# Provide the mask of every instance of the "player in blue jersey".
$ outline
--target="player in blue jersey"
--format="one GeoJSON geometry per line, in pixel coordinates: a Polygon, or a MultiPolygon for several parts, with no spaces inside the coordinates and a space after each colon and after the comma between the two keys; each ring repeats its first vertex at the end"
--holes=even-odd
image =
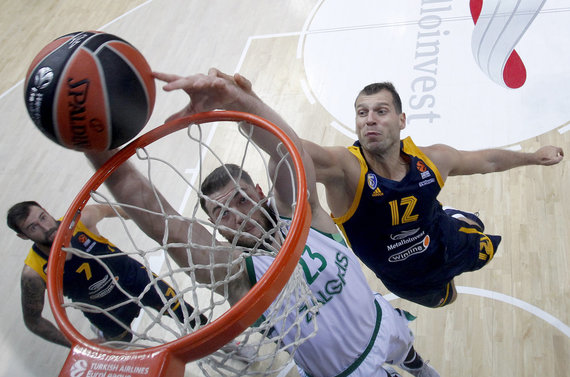
{"type": "MultiPolygon", "coordinates": [[[[115,255],[104,259],[104,263],[112,272],[112,277],[100,263],[93,259],[70,254],[65,263],[64,271],[63,294],[73,301],[90,304],[104,309],[121,304],[120,306],[109,311],[121,324],[116,322],[104,314],[85,311],[84,315],[103,335],[103,340],[129,341],[133,334],[128,330],[131,323],[141,310],[139,304],[125,302],[129,298],[113,283],[116,279],[123,289],[133,296],[138,297],[150,282],[148,272],[142,264],[123,253],[114,245],[99,234],[96,226],[98,222],[107,217],[114,217],[117,213],[108,205],[88,205],[84,209],[71,240],[71,246],[94,255],[115,255]]],[[[27,201],[16,204],[9,209],[7,216],[7,224],[21,238],[34,242],[25,261],[21,279],[23,317],[26,325],[33,333],[51,342],[69,347],[70,343],[52,323],[42,315],[47,278],[46,274],[49,255],[52,243],[60,223],[35,201],[27,201]]],[[[141,297],[142,304],[158,311],[162,310],[165,304],[156,289],[152,288],[141,297]]],[[[194,310],[189,304],[176,300],[164,314],[174,313],[180,321],[184,322],[183,304],[186,309],[186,315],[190,316],[194,310]]],[[[176,292],[165,282],[159,279],[156,285],[167,300],[176,296],[176,292]]],[[[200,315],[200,324],[206,324],[206,318],[200,315]]],[[[195,321],[191,320],[191,325],[195,326],[195,321]]]]}
{"type": "MultiPolygon", "coordinates": [[[[452,303],[457,295],[453,281],[454,277],[464,272],[480,269],[492,259],[501,237],[485,234],[483,223],[472,213],[442,208],[436,197],[448,176],[482,174],[502,171],[525,165],[555,165],[563,159],[563,149],[553,146],[545,146],[530,154],[499,149],[463,151],[441,144],[418,148],[410,138],[401,141],[400,132],[406,127],[406,116],[402,109],[400,97],[391,83],[380,83],[366,86],[358,95],[355,104],[357,141],[353,147],[323,147],[307,140],[302,141],[303,149],[313,161],[317,181],[325,185],[327,202],[334,218],[355,253],[383,282],[387,288],[401,297],[428,307],[439,307],[452,303]]],[[[194,113],[197,109],[220,109],[246,111],[263,117],[286,130],[292,131],[285,121],[253,92],[250,82],[239,74],[231,76],[212,68],[208,75],[195,75],[187,77],[156,73],[157,78],[167,82],[165,90],[184,89],[193,101],[175,116],[194,113]]]]}

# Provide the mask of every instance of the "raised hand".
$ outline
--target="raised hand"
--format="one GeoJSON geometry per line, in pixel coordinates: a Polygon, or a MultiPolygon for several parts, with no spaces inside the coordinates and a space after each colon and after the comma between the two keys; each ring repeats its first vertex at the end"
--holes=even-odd
{"type": "Polygon", "coordinates": [[[162,87],[166,91],[183,90],[190,96],[190,102],[181,110],[171,115],[167,120],[171,120],[190,115],[200,112],[218,109],[248,111],[251,103],[260,101],[253,92],[251,82],[244,77],[238,74],[230,75],[224,73],[215,68],[211,68],[207,75],[201,74],[197,74],[185,77],[177,75],[157,72],[154,72],[154,77],[167,83],[162,87]],[[256,101],[249,101],[252,99],[256,101]]]}

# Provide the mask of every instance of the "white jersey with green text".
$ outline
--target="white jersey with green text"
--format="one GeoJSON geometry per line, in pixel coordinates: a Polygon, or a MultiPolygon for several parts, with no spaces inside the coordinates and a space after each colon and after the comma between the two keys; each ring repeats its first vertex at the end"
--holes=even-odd
{"type": "MultiPolygon", "coordinates": [[[[294,357],[296,364],[310,376],[375,376],[386,376],[381,367],[384,362],[402,362],[414,339],[407,326],[407,319],[380,296],[370,289],[357,258],[346,246],[340,235],[331,235],[322,233],[314,229],[310,229],[305,248],[299,262],[311,291],[321,304],[316,320],[318,325],[318,330],[315,336],[310,338],[301,344],[294,357]]],[[[269,256],[253,256],[247,260],[248,272],[253,283],[260,279],[275,258],[269,256]]],[[[309,335],[314,329],[314,315],[305,315],[304,322],[301,327],[302,337],[309,335]]],[[[286,345],[293,341],[297,335],[293,333],[285,336],[283,341],[286,345]]],[[[289,323],[283,323],[274,329],[280,334],[289,323]]],[[[294,321],[298,314],[293,312],[290,316],[290,322],[294,321]]]]}

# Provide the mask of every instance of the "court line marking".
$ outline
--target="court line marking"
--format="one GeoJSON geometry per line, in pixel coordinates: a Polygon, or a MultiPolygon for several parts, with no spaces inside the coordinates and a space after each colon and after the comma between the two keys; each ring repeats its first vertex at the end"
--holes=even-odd
{"type": "MultiPolygon", "coordinates": [[[[123,14],[99,28],[97,29],[99,30],[103,30],[114,23],[123,18],[129,14],[137,10],[142,7],[147,5],[153,1],[154,0],[148,0],[144,3],[139,5],[123,14]]],[[[0,100],[1,100],[10,93],[15,90],[18,86],[23,85],[25,79],[22,79],[17,82],[11,87],[4,92],[0,94],[0,100]]]]}
{"type": "Polygon", "coordinates": [[[318,10],[321,7],[322,3],[326,0],[322,0],[315,4],[315,5],[307,17],[303,26],[302,25],[301,34],[297,45],[297,49],[296,56],[299,60],[302,56],[303,47],[305,39],[305,36],[318,10]]]}
{"type": "Polygon", "coordinates": [[[358,139],[357,135],[353,132],[352,132],[337,122],[335,121],[333,121],[329,124],[338,131],[346,136],[351,139],[354,140],[358,139]]]}
{"type": "Polygon", "coordinates": [[[516,151],[520,151],[522,150],[522,146],[519,144],[515,144],[517,145],[512,145],[504,148],[505,150],[516,151]]]}
{"type": "MultiPolygon", "coordinates": [[[[515,306],[526,311],[531,314],[543,320],[556,328],[569,338],[570,338],[570,327],[557,318],[541,309],[524,301],[501,293],[483,289],[464,286],[456,286],[457,292],[491,299],[515,306]]],[[[277,377],[284,377],[290,371],[294,364],[295,363],[290,363],[286,368],[279,373],[277,377]]],[[[400,298],[396,294],[390,293],[382,296],[388,301],[391,301],[400,298]]]]}
{"type": "Polygon", "coordinates": [[[311,105],[314,105],[316,102],[316,100],[312,94],[308,84],[306,80],[303,77],[300,81],[301,87],[307,99],[311,105]]]}
{"type": "MultiPolygon", "coordinates": [[[[556,328],[569,338],[570,338],[570,327],[557,318],[543,310],[522,300],[497,292],[484,289],[462,286],[457,286],[456,288],[458,293],[462,293],[491,299],[515,306],[543,320],[556,328]]],[[[391,301],[400,297],[392,293],[391,293],[383,297],[388,301],[391,301]]]]}
{"type": "Polygon", "coordinates": [[[19,86],[23,84],[24,80],[25,79],[22,79],[19,81],[10,88],[6,90],[6,91],[1,94],[0,95],[0,100],[1,100],[6,96],[16,89],[19,86]]]}
{"type": "Polygon", "coordinates": [[[101,31],[119,20],[134,12],[140,8],[145,6],[151,3],[154,0],[147,0],[147,1],[129,10],[125,13],[114,19],[100,28],[101,31]]]}

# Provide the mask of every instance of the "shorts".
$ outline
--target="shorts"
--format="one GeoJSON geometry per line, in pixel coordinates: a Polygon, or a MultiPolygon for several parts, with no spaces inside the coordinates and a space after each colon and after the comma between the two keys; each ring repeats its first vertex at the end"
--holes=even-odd
{"type": "MultiPolygon", "coordinates": [[[[395,309],[379,294],[375,292],[375,297],[376,301],[380,306],[382,313],[380,328],[376,337],[371,347],[366,354],[361,356],[362,360],[355,361],[354,366],[335,377],[347,376],[354,377],[387,377],[386,370],[381,366],[386,363],[389,364],[398,365],[404,361],[410,350],[413,344],[414,336],[412,332],[408,327],[408,323],[413,317],[408,317],[406,312],[395,309]]],[[[306,373],[298,367],[299,374],[303,377],[311,377],[306,373]]]]}
{"type": "Polygon", "coordinates": [[[409,301],[432,308],[445,306],[453,301],[453,289],[452,284],[454,277],[466,272],[479,270],[492,260],[501,241],[501,237],[496,235],[489,235],[481,232],[477,226],[473,226],[445,214],[438,220],[442,230],[441,246],[435,246],[443,249],[441,264],[435,268],[426,276],[417,277],[413,286],[402,287],[400,284],[386,281],[386,279],[382,279],[386,288],[398,296],[409,301]]]}
{"type": "Polygon", "coordinates": [[[137,317],[141,309],[138,305],[131,303],[108,312],[115,320],[103,313],[82,312],[91,323],[99,329],[107,340],[119,338],[124,341],[130,341],[133,335],[129,332],[131,322],[137,317]]]}

